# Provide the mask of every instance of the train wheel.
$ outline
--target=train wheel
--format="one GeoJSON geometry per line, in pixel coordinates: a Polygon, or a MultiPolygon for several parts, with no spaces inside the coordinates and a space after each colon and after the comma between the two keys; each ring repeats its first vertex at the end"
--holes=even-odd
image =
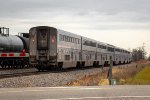
{"type": "Polygon", "coordinates": [[[44,70],[40,67],[42,66],[36,66],[36,67],[40,73],[41,72],[44,70]]]}
{"type": "Polygon", "coordinates": [[[99,61],[97,61],[97,67],[101,67],[99,65],[99,61]]]}
{"type": "Polygon", "coordinates": [[[84,68],[85,66],[85,62],[82,62],[81,67],[79,68],[84,68]]]}
{"type": "Polygon", "coordinates": [[[1,66],[3,70],[5,67],[5,61],[3,61],[1,63],[2,65],[1,66]]]}
{"type": "Polygon", "coordinates": [[[58,70],[63,70],[63,62],[58,63],[58,67],[57,65],[58,70]]]}
{"type": "Polygon", "coordinates": [[[79,69],[83,68],[82,67],[82,63],[78,62],[77,63],[76,68],[79,69]]]}
{"type": "Polygon", "coordinates": [[[2,69],[4,68],[4,65],[1,65],[2,69]]]}

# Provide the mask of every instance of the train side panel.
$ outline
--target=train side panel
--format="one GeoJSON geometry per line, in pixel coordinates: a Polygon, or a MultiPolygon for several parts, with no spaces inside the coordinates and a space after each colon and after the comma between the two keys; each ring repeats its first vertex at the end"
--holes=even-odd
{"type": "Polygon", "coordinates": [[[57,40],[58,40],[57,48],[57,52],[58,56],[57,58],[58,66],[65,68],[72,67],[76,67],[77,65],[77,63],[79,63],[81,59],[81,36],[77,35],[61,30],[56,30],[58,31],[57,35],[58,34],[57,40]]]}
{"type": "Polygon", "coordinates": [[[84,66],[96,66],[97,63],[98,65],[97,60],[97,42],[94,40],[84,37],[82,37],[82,63],[84,63],[84,66]]]}

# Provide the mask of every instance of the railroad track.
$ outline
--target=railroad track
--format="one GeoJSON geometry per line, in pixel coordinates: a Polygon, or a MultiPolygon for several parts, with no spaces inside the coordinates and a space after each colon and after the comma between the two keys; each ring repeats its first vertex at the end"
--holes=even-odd
{"type": "Polygon", "coordinates": [[[35,75],[37,73],[35,72],[26,72],[22,73],[18,73],[8,74],[2,74],[0,75],[0,79],[7,78],[17,77],[24,76],[35,75]]]}
{"type": "MultiPolygon", "coordinates": [[[[39,72],[37,69],[33,68],[20,69],[16,69],[10,70],[12,69],[8,70],[3,70],[5,69],[1,70],[0,71],[0,79],[8,78],[19,77],[23,76],[38,75],[43,74],[54,73],[58,73],[69,72],[73,71],[84,70],[91,69],[91,70],[97,67],[85,67],[81,69],[73,68],[64,69],[60,71],[54,70],[39,72]]],[[[104,70],[107,70],[108,68],[109,67],[104,67],[104,70]]],[[[99,69],[98,66],[97,68],[99,69]]]]}
{"type": "MultiPolygon", "coordinates": [[[[104,68],[100,67],[84,67],[80,69],[74,68],[69,68],[61,70],[61,71],[54,70],[39,72],[36,68],[32,68],[26,67],[28,68],[18,69],[0,69],[0,79],[8,78],[17,77],[25,76],[36,75],[44,74],[53,73],[59,73],[68,72],[82,70],[92,69],[96,68],[99,69],[104,70],[104,71],[109,69],[109,67],[102,67],[104,68]]],[[[115,67],[117,67],[116,65],[115,67]]]]}

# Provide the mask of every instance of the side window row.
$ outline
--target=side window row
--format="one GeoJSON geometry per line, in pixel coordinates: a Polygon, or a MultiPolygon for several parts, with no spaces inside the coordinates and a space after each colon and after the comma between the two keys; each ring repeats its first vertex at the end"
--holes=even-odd
{"type": "Polygon", "coordinates": [[[94,47],[96,47],[96,43],[91,41],[85,40],[83,41],[83,45],[94,47]]]}
{"type": "Polygon", "coordinates": [[[105,49],[106,49],[106,46],[102,45],[99,45],[98,43],[98,48],[105,49]]]}
{"type": "Polygon", "coordinates": [[[64,41],[73,43],[80,44],[81,43],[80,39],[68,36],[60,34],[59,35],[59,39],[60,41],[64,41]]]}

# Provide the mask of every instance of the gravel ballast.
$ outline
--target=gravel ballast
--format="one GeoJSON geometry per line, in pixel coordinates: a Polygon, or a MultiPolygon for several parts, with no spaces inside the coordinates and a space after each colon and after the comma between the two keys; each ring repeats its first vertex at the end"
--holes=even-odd
{"type": "MultiPolygon", "coordinates": [[[[26,72],[30,72],[34,71],[37,73],[32,75],[32,74],[27,76],[25,75],[18,76],[9,78],[4,78],[0,79],[0,88],[9,88],[26,87],[49,87],[64,86],[68,83],[72,82],[76,80],[82,79],[83,77],[96,74],[100,72],[102,72],[102,68],[89,68],[85,69],[85,68],[81,70],[68,70],[60,72],[55,71],[43,72],[36,72],[38,71],[34,68],[31,69],[33,70],[25,69],[27,70],[22,70],[16,71],[20,73],[22,72],[20,71],[26,72]]],[[[115,67],[125,67],[136,66],[136,64],[134,63],[130,64],[129,64],[117,66],[115,67]]],[[[1,76],[4,72],[0,71],[1,76]]],[[[108,66],[107,68],[104,68],[104,70],[108,70],[108,66]]],[[[8,73],[7,70],[5,73],[8,73]]],[[[10,70],[9,73],[11,72],[10,70]]],[[[14,73],[16,73],[15,71],[14,73]]]]}
{"type": "Polygon", "coordinates": [[[56,72],[45,72],[45,73],[43,72],[39,74],[26,76],[20,76],[9,78],[0,79],[0,88],[6,88],[23,87],[48,87],[63,86],[69,82],[79,79],[83,78],[82,77],[98,73],[99,72],[101,72],[101,68],[89,68],[91,69],[77,70],[72,71],[56,72]]]}

